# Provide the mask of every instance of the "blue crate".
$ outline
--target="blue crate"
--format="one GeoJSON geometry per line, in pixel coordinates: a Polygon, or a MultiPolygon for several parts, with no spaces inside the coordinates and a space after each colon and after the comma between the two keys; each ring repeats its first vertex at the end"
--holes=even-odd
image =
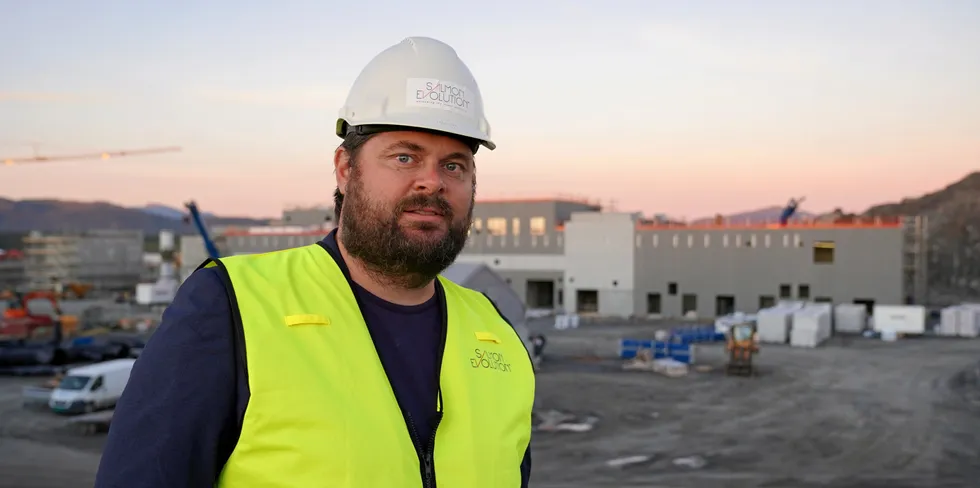
{"type": "Polygon", "coordinates": [[[696,345],[688,343],[690,344],[672,344],[669,350],[669,357],[679,362],[686,364],[693,364],[695,360],[696,345]]]}
{"type": "Polygon", "coordinates": [[[633,339],[622,339],[620,349],[620,359],[632,359],[636,357],[637,352],[641,349],[652,349],[654,359],[671,358],[686,364],[692,364],[694,360],[695,345],[691,343],[685,343],[669,341],[637,340],[633,339]]]}

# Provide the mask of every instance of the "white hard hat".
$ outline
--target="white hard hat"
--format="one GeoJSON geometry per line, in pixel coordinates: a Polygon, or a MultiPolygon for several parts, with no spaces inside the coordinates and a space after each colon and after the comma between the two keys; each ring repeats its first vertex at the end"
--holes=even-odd
{"type": "Polygon", "coordinates": [[[467,66],[462,62],[453,48],[442,42],[428,37],[410,37],[376,55],[359,74],[350,90],[344,106],[340,109],[336,129],[337,135],[343,138],[350,129],[363,133],[369,133],[406,127],[456,135],[473,142],[474,150],[478,144],[493,150],[495,146],[490,137],[490,126],[485,117],[482,97],[476,81],[467,66]]]}

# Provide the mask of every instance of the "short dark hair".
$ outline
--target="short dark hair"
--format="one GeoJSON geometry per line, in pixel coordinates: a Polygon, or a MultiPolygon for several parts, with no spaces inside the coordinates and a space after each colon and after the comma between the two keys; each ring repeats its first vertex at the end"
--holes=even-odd
{"type": "MultiPolygon", "coordinates": [[[[348,131],[341,144],[340,147],[346,150],[348,154],[350,167],[354,167],[357,157],[360,150],[367,141],[376,134],[359,134],[355,131],[348,131]]],[[[334,193],[334,210],[335,224],[339,226],[340,220],[340,216],[344,198],[338,187],[334,193]]]]}

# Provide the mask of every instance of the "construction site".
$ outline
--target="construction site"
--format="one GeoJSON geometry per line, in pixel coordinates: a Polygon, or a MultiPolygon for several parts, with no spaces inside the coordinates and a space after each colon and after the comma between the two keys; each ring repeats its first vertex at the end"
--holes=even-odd
{"type": "MultiPolygon", "coordinates": [[[[638,214],[606,212],[599,205],[558,199],[538,201],[478,201],[467,249],[444,276],[489,295],[518,330],[537,364],[532,487],[945,487],[974,486],[980,470],[975,461],[980,451],[980,306],[967,303],[943,308],[926,303],[927,233],[921,219],[808,221],[794,218],[794,201],[783,211],[780,222],[744,224],[722,221],[694,224],[649,220],[638,214]],[[763,275],[738,268],[755,256],[782,263],[763,275]],[[588,266],[602,252],[602,268],[588,266]]],[[[333,228],[333,208],[291,208],[269,226],[211,228],[194,202],[186,203],[186,220],[193,230],[176,242],[174,231],[160,232],[155,253],[144,253],[141,232],[113,230],[27,235],[20,249],[5,251],[3,321],[0,336],[0,487],[91,487],[116,402],[134,363],[180,283],[205,258],[270,251],[314,243],[333,228]]]]}
{"type": "MultiPolygon", "coordinates": [[[[728,357],[723,343],[699,343],[694,360],[680,369],[624,368],[630,362],[622,359],[622,337],[653,337],[666,326],[654,324],[581,323],[577,328],[555,329],[553,320],[528,320],[531,331],[548,335],[548,347],[537,376],[536,425],[533,437],[533,487],[877,487],[973,487],[980,470],[974,461],[980,453],[980,437],[976,428],[980,412],[980,341],[927,337],[890,342],[858,336],[836,337],[816,348],[803,349],[785,345],[763,345],[755,360],[756,374],[751,377],[727,376],[724,369],[728,357]]],[[[0,487],[91,487],[105,435],[104,424],[53,414],[48,407],[30,404],[24,396],[44,383],[41,377],[0,376],[0,487]]]]}

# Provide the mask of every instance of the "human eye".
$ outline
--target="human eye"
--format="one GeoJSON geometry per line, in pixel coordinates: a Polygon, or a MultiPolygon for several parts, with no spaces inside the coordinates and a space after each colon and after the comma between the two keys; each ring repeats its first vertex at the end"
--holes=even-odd
{"type": "Polygon", "coordinates": [[[446,163],[445,168],[451,172],[459,172],[463,171],[464,167],[459,163],[455,162],[450,162],[446,163]]]}
{"type": "Polygon", "coordinates": [[[414,159],[411,155],[405,154],[399,154],[395,156],[395,160],[400,163],[403,164],[408,164],[414,161],[414,159]]]}

